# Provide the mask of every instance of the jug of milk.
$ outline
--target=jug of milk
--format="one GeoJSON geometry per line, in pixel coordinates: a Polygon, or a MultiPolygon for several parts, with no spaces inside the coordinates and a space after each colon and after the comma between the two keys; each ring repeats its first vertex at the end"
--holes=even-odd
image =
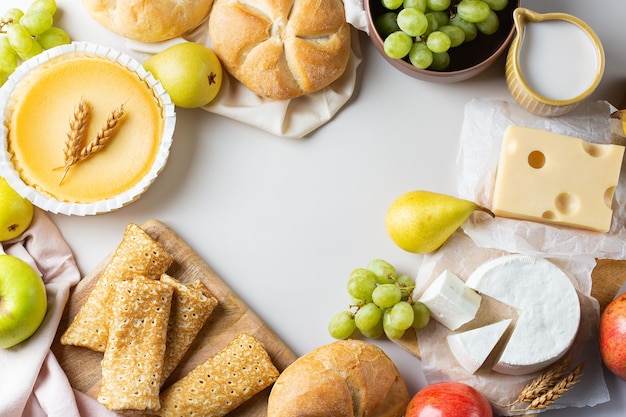
{"type": "Polygon", "coordinates": [[[598,37],[586,23],[571,15],[563,13],[548,13],[542,14],[520,7],[514,11],[513,16],[517,32],[508,51],[505,74],[508,88],[515,101],[532,114],[549,117],[562,115],[581,105],[594,91],[602,79],[605,63],[603,47],[598,37]]]}

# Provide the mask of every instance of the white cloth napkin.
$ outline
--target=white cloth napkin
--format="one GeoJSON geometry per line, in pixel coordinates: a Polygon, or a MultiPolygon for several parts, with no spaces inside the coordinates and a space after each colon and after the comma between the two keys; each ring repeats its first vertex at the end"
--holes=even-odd
{"type": "Polygon", "coordinates": [[[312,132],[332,119],[351,97],[356,87],[357,68],[362,59],[357,30],[352,30],[352,53],[346,70],[342,76],[327,87],[317,92],[288,100],[275,100],[258,96],[242,84],[227,74],[223,77],[223,84],[218,98],[203,108],[207,111],[224,116],[256,127],[276,135],[289,138],[301,138],[312,132]]]}
{"type": "MultiPolygon", "coordinates": [[[[351,56],[346,70],[343,75],[329,86],[317,92],[289,100],[274,100],[258,96],[225,72],[223,79],[223,85],[217,98],[203,109],[209,112],[233,119],[258,128],[278,136],[290,138],[303,138],[332,119],[352,96],[357,84],[357,69],[362,60],[359,31],[367,32],[367,22],[362,0],[344,0],[347,22],[352,25],[351,56]]],[[[211,46],[208,36],[208,20],[204,20],[199,26],[178,38],[159,43],[144,43],[126,39],[127,48],[144,56],[135,56],[139,61],[174,44],[187,41],[195,42],[211,46]]]]}
{"type": "Polygon", "coordinates": [[[344,5],[346,20],[350,24],[357,29],[366,33],[369,34],[369,31],[367,21],[367,16],[365,10],[364,0],[344,0],[344,5]]]}
{"type": "Polygon", "coordinates": [[[57,228],[43,211],[36,209],[31,226],[19,237],[10,241],[2,242],[0,252],[20,258],[36,269],[41,275],[45,283],[48,299],[48,311],[41,326],[34,335],[25,341],[9,349],[0,349],[0,417],[51,417],[61,416],[65,417],[84,416],[109,417],[118,415],[108,411],[93,399],[72,389],[66,376],[50,349],[72,287],[80,280],[81,276],[70,249],[57,228]]]}

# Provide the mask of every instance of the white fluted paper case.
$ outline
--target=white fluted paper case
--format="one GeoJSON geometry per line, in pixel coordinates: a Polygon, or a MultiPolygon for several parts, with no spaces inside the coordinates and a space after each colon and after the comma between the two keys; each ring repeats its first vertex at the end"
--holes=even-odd
{"type": "MultiPolygon", "coordinates": [[[[154,181],[165,166],[168,159],[176,121],[175,107],[163,87],[135,58],[112,48],[88,42],[73,42],[73,43],[52,48],[21,64],[0,89],[0,112],[3,116],[3,122],[0,126],[0,176],[4,177],[12,188],[39,208],[54,213],[84,216],[109,212],[123,207],[136,200],[154,181]],[[136,76],[140,82],[154,98],[161,114],[162,124],[161,134],[155,155],[146,173],[141,176],[133,183],[129,183],[128,187],[109,197],[96,201],[83,202],[77,199],[55,197],[40,186],[33,186],[25,182],[9,148],[9,133],[12,108],[15,99],[13,94],[22,82],[28,82],[28,74],[53,60],[70,59],[83,56],[93,57],[112,61],[136,76]]],[[[33,118],[33,123],[37,123],[37,118],[33,118]]]]}

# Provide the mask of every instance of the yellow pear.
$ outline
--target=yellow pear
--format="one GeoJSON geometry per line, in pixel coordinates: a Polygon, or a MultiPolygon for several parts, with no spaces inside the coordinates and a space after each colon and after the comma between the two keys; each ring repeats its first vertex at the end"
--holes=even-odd
{"type": "Polygon", "coordinates": [[[29,227],[32,220],[34,211],[32,203],[18,194],[6,181],[4,178],[0,177],[0,241],[6,241],[18,237],[29,227]]]}
{"type": "Polygon", "coordinates": [[[208,104],[216,98],[221,88],[223,72],[219,59],[211,49],[203,45],[193,42],[182,42],[169,47],[147,59],[143,64],[144,68],[152,73],[155,78],[159,80],[175,105],[184,108],[197,108],[208,104]]]}
{"type": "Polygon", "coordinates": [[[471,201],[428,191],[418,190],[405,193],[395,200],[388,210],[386,217],[386,228],[389,235],[396,245],[409,252],[422,254],[434,251],[443,245],[448,239],[469,217],[476,210],[487,212],[493,217],[493,213],[488,209],[471,201]]]}

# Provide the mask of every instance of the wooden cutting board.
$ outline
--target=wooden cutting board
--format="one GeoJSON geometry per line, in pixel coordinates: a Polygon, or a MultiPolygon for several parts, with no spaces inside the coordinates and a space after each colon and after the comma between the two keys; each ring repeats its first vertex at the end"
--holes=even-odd
{"type": "MultiPolygon", "coordinates": [[[[609,304],[618,293],[623,284],[626,282],[626,261],[620,260],[598,259],[595,267],[592,273],[592,283],[591,296],[598,300],[601,312],[609,304]]],[[[417,358],[421,358],[419,346],[415,332],[405,332],[405,335],[399,339],[393,340],[396,344],[417,358]]]]}
{"type": "MultiPolygon", "coordinates": [[[[184,241],[165,225],[156,220],[150,220],[140,226],[143,230],[174,256],[174,262],[167,273],[187,284],[199,277],[219,301],[219,305],[210,317],[181,363],[165,384],[164,388],[188,373],[198,365],[224,347],[240,332],[247,332],[262,342],[276,367],[281,371],[295,360],[296,356],[272,331],[184,241]]],[[[113,251],[92,271],[80,281],[72,291],[64,312],[52,349],[66,374],[72,387],[97,399],[101,375],[100,363],[103,354],[85,348],[61,345],[59,339],[88,296],[112,255],[113,251]]],[[[234,417],[265,417],[267,413],[267,400],[270,391],[269,387],[228,415],[234,417]]]]}

